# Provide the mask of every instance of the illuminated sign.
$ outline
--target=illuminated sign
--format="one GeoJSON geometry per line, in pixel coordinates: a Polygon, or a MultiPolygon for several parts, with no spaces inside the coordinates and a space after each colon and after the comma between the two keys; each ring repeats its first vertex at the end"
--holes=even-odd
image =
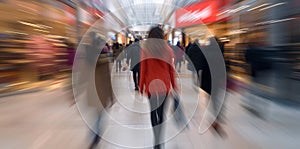
{"type": "Polygon", "coordinates": [[[184,7],[180,9],[175,12],[176,20],[176,27],[184,27],[189,26],[206,23],[211,23],[217,21],[217,17],[218,9],[220,6],[220,5],[217,0],[208,0],[184,7]]]}

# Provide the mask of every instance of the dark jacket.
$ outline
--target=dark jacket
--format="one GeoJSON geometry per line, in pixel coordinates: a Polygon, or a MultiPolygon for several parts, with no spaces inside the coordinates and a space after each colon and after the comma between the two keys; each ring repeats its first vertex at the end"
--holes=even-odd
{"type": "Polygon", "coordinates": [[[193,44],[189,49],[188,53],[186,54],[190,57],[189,58],[194,66],[196,71],[201,70],[209,70],[208,64],[206,59],[200,48],[197,44],[193,44]]]}
{"type": "Polygon", "coordinates": [[[113,51],[113,55],[114,59],[117,59],[120,53],[122,53],[122,48],[118,43],[114,43],[114,45],[112,47],[113,51]]]}
{"type": "Polygon", "coordinates": [[[185,53],[187,54],[189,50],[189,49],[193,44],[190,42],[185,49],[185,53]]]}
{"type": "MultiPolygon", "coordinates": [[[[200,87],[206,92],[209,94],[211,93],[211,76],[210,71],[207,60],[206,59],[200,48],[197,44],[193,44],[189,49],[188,53],[187,54],[189,57],[190,61],[194,67],[196,72],[199,75],[197,76],[201,75],[201,83],[200,87]],[[200,75],[199,72],[201,69],[202,71],[202,73],[200,75]]],[[[189,65],[191,65],[190,63],[189,65]]]]}
{"type": "Polygon", "coordinates": [[[131,62],[130,69],[132,70],[139,71],[140,67],[140,47],[139,43],[135,43],[126,48],[127,54],[127,64],[129,64],[129,60],[131,60],[131,62]]]}
{"type": "Polygon", "coordinates": [[[271,68],[271,64],[269,60],[268,59],[268,55],[271,55],[267,52],[261,47],[249,46],[246,50],[245,56],[246,60],[247,63],[250,64],[251,68],[251,75],[252,77],[256,77],[257,76],[257,72],[260,71],[267,70],[271,68]]]}

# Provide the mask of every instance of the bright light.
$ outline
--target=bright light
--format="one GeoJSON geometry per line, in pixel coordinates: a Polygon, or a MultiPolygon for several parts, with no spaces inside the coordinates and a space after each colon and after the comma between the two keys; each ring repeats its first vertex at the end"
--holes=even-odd
{"type": "Polygon", "coordinates": [[[219,16],[231,11],[230,9],[225,11],[224,11],[216,15],[219,16]]]}
{"type": "Polygon", "coordinates": [[[230,10],[230,13],[235,13],[244,9],[250,7],[250,5],[244,5],[246,6],[242,6],[232,10],[230,10]]]}
{"type": "Polygon", "coordinates": [[[277,23],[288,21],[296,19],[297,18],[285,18],[287,19],[273,20],[268,21],[257,23],[255,24],[257,25],[263,25],[277,23]]]}
{"type": "Polygon", "coordinates": [[[260,5],[256,7],[252,8],[246,11],[251,11],[265,6],[272,4],[270,3],[267,3],[260,5]]]}
{"type": "Polygon", "coordinates": [[[177,31],[175,32],[175,36],[177,36],[181,35],[181,32],[177,31]]]}
{"type": "Polygon", "coordinates": [[[38,28],[43,28],[39,26],[38,25],[34,24],[28,22],[18,21],[20,23],[24,25],[25,25],[38,28]]]}
{"type": "Polygon", "coordinates": [[[38,28],[43,29],[47,29],[54,28],[46,25],[40,24],[35,24],[27,22],[21,21],[16,21],[18,22],[24,25],[25,25],[38,28]]]}
{"type": "Polygon", "coordinates": [[[277,6],[286,4],[286,2],[281,2],[283,3],[278,3],[264,8],[260,9],[260,11],[262,11],[267,9],[272,8],[277,6]]]}
{"type": "Polygon", "coordinates": [[[46,35],[46,37],[51,38],[69,38],[67,37],[66,37],[58,35],[46,35]]]}
{"type": "Polygon", "coordinates": [[[37,29],[33,29],[36,31],[44,32],[45,33],[49,33],[49,31],[37,29]]]}
{"type": "Polygon", "coordinates": [[[23,33],[14,31],[5,31],[8,33],[18,34],[23,35],[29,35],[27,33],[23,33]]]}
{"type": "Polygon", "coordinates": [[[52,29],[53,27],[41,24],[36,24],[41,27],[46,28],[52,29]]]}

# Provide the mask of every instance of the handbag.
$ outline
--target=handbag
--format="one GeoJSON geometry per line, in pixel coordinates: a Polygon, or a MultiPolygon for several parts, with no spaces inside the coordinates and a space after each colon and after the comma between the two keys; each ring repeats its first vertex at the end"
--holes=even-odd
{"type": "Polygon", "coordinates": [[[173,95],[174,101],[173,109],[174,113],[174,119],[176,124],[178,128],[188,128],[188,121],[183,111],[183,109],[182,105],[180,101],[180,97],[177,92],[174,91],[173,95]]]}

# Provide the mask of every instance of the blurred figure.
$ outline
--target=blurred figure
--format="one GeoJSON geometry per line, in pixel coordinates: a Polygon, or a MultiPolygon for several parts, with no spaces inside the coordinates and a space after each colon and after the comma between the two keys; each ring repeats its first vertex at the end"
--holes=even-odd
{"type": "Polygon", "coordinates": [[[188,44],[185,48],[185,53],[187,57],[187,53],[188,53],[190,48],[193,44],[190,40],[188,44]]]}
{"type": "Polygon", "coordinates": [[[114,100],[112,92],[111,78],[110,73],[109,67],[110,57],[106,54],[104,53],[100,54],[101,48],[103,48],[105,44],[105,42],[102,38],[98,37],[98,39],[95,34],[93,32],[90,34],[92,41],[91,45],[88,46],[86,50],[87,52],[88,67],[92,67],[91,69],[95,69],[95,79],[92,79],[93,75],[88,72],[86,73],[88,73],[85,79],[88,83],[86,88],[87,92],[87,99],[90,106],[96,108],[98,113],[98,115],[93,126],[93,133],[92,131],[93,137],[92,142],[89,148],[93,149],[94,148],[96,147],[101,138],[101,136],[104,130],[104,127],[102,119],[105,111],[108,108],[113,104],[114,100]],[[94,97],[93,91],[95,90],[93,84],[95,84],[98,97],[94,97]],[[100,104],[99,106],[97,102],[94,101],[98,99],[100,100],[100,104]],[[95,64],[95,59],[97,63],[95,64]],[[95,66],[97,67],[93,68],[95,66]]]}
{"type": "Polygon", "coordinates": [[[112,47],[113,51],[113,55],[114,59],[116,62],[116,72],[117,72],[121,71],[122,65],[121,66],[121,61],[122,60],[118,59],[119,54],[122,52],[122,48],[118,42],[117,42],[115,43],[114,43],[112,47]]]}
{"type": "Polygon", "coordinates": [[[179,72],[180,74],[181,70],[181,63],[183,60],[184,53],[183,48],[180,44],[180,42],[178,41],[175,48],[174,47],[175,59],[175,67],[178,73],[179,72]]]}
{"type": "Polygon", "coordinates": [[[191,47],[192,43],[190,40],[188,44],[185,48],[186,48],[186,53],[187,51],[190,47],[191,47]]]}
{"type": "Polygon", "coordinates": [[[189,56],[191,63],[189,67],[190,67],[194,66],[196,75],[197,76],[196,81],[196,86],[198,86],[202,89],[207,93],[210,94],[211,92],[211,77],[207,61],[205,57],[197,43],[198,41],[199,40],[195,40],[194,44],[189,48],[188,53],[187,55],[189,56]],[[199,80],[199,78],[201,75],[201,80],[199,80]],[[201,85],[200,83],[201,81],[201,85]]]}
{"type": "Polygon", "coordinates": [[[245,55],[246,61],[250,66],[251,73],[249,74],[253,77],[252,78],[253,81],[258,83],[256,79],[257,77],[258,79],[257,74],[258,72],[269,69],[271,65],[266,61],[266,57],[264,54],[262,44],[254,40],[251,41],[253,42],[249,42],[246,51],[245,55]]]}
{"type": "Polygon", "coordinates": [[[128,44],[127,43],[126,47],[129,47],[133,42],[131,39],[128,44]]]}
{"type": "Polygon", "coordinates": [[[32,70],[36,72],[38,80],[42,81],[52,79],[57,72],[57,64],[55,61],[56,57],[55,56],[56,51],[57,53],[57,48],[43,36],[39,35],[32,35],[34,36],[30,37],[30,41],[27,45],[27,49],[32,49],[32,51],[27,54],[28,59],[33,60],[34,60],[34,62],[30,64],[29,64],[32,70]]]}
{"type": "MultiPolygon", "coordinates": [[[[220,136],[224,137],[228,136],[221,125],[222,122],[224,122],[224,109],[225,111],[224,103],[219,103],[219,99],[215,98],[209,98],[211,99],[212,107],[212,113],[217,116],[216,117],[215,121],[213,123],[211,128],[213,128],[220,136]],[[222,104],[222,106],[219,112],[220,113],[217,113],[219,105],[220,104],[222,104]]],[[[210,48],[214,48],[214,42],[216,42],[218,50],[221,50],[221,53],[224,58],[224,44],[219,41],[217,37],[213,36],[214,37],[210,37],[209,40],[210,45],[208,45],[208,49],[210,48]]],[[[211,83],[212,83],[211,79],[211,75],[208,64],[209,63],[205,64],[208,68],[208,72],[206,72],[205,77],[202,77],[201,82],[202,80],[207,78],[210,84],[208,88],[209,90],[208,94],[211,95],[211,83]]],[[[208,82],[206,82],[207,84],[205,85],[208,85],[208,82]]]]}
{"type": "Polygon", "coordinates": [[[74,60],[76,51],[75,48],[74,44],[71,42],[67,40],[64,41],[65,45],[67,45],[67,59],[66,64],[68,67],[72,67],[73,65],[74,60]]]}
{"type": "Polygon", "coordinates": [[[109,47],[108,43],[106,43],[101,53],[109,53],[109,51],[110,47],[109,47]]]}
{"type": "MultiPolygon", "coordinates": [[[[94,80],[92,79],[93,77],[93,75],[87,71],[90,70],[95,69],[94,66],[94,61],[100,53],[100,45],[99,45],[101,40],[99,41],[96,36],[96,34],[95,32],[91,32],[90,34],[90,38],[91,42],[90,45],[87,45],[86,50],[86,58],[87,64],[86,62],[85,69],[87,69],[81,72],[85,73],[82,75],[81,83],[86,83],[86,86],[82,89],[85,89],[87,93],[87,99],[90,107],[97,107],[96,103],[94,102],[93,101],[93,84],[92,86],[94,80]]],[[[89,148],[94,148],[100,140],[99,132],[100,130],[99,126],[100,120],[100,114],[99,112],[96,118],[95,122],[96,123],[92,125],[93,129],[92,131],[91,129],[92,137],[92,142],[89,148]],[[96,130],[98,132],[93,132],[93,130],[96,130]]]]}
{"type": "Polygon", "coordinates": [[[68,70],[67,83],[66,87],[67,91],[68,91],[72,92],[70,94],[72,102],[71,105],[74,105],[75,103],[75,101],[72,89],[72,69],[73,65],[76,52],[75,49],[74,44],[69,41],[65,39],[64,42],[67,46],[67,58],[66,65],[68,69],[71,69],[69,70],[68,70]]]}
{"type": "MultiPolygon", "coordinates": [[[[211,75],[210,69],[206,58],[197,43],[198,41],[199,40],[195,40],[194,44],[189,48],[188,55],[192,64],[195,68],[196,78],[196,85],[198,86],[207,93],[208,97],[207,97],[209,100],[211,93],[211,88],[212,84],[211,75]]],[[[217,116],[216,120],[215,121],[212,125],[212,128],[217,131],[216,132],[222,136],[225,136],[226,134],[220,125],[219,122],[221,120],[221,116],[219,114],[223,113],[222,112],[222,108],[221,111],[217,116]]],[[[217,104],[217,99],[213,99],[211,100],[212,104],[212,113],[215,113],[216,115],[217,108],[218,102],[217,104]]],[[[211,37],[209,40],[210,45],[208,45],[207,49],[213,48],[213,45],[212,45],[216,39],[215,37],[211,37]]]]}
{"type": "Polygon", "coordinates": [[[129,60],[130,62],[130,70],[132,71],[133,75],[133,79],[135,87],[135,90],[138,91],[139,89],[138,85],[139,87],[140,71],[140,48],[141,48],[139,43],[139,39],[135,39],[134,44],[131,44],[131,46],[127,47],[127,65],[129,65],[129,60]]]}
{"type": "Polygon", "coordinates": [[[252,99],[252,100],[247,102],[244,106],[249,112],[260,118],[263,118],[264,110],[266,107],[265,102],[261,102],[263,101],[257,99],[257,98],[253,100],[253,97],[256,97],[261,96],[260,90],[262,90],[261,87],[257,86],[257,84],[264,84],[273,76],[270,76],[271,72],[268,70],[271,69],[271,64],[267,58],[267,54],[263,48],[263,43],[255,39],[251,39],[246,50],[245,55],[246,62],[249,64],[250,68],[251,83],[248,86],[248,90],[252,99]]]}
{"type": "Polygon", "coordinates": [[[149,99],[151,111],[151,123],[153,128],[154,136],[154,149],[160,149],[162,145],[160,141],[162,136],[162,124],[164,120],[164,108],[165,102],[172,87],[177,91],[177,87],[175,81],[175,71],[172,65],[173,52],[171,48],[167,44],[164,40],[164,35],[162,29],[158,27],[155,27],[150,30],[147,40],[143,43],[141,57],[142,55],[141,66],[141,74],[139,86],[140,86],[140,92],[147,95],[149,99]]]}
{"type": "Polygon", "coordinates": [[[198,42],[198,39],[194,40],[194,41],[186,51],[186,56],[188,57],[187,61],[188,59],[187,69],[191,71],[192,71],[192,75],[193,83],[195,86],[199,86],[199,79],[197,73],[196,66],[195,68],[194,63],[197,63],[197,58],[192,56],[193,52],[194,53],[193,51],[194,50],[198,47],[193,47],[196,46],[197,46],[196,42],[198,42]],[[193,49],[192,51],[192,47],[193,49]]]}

